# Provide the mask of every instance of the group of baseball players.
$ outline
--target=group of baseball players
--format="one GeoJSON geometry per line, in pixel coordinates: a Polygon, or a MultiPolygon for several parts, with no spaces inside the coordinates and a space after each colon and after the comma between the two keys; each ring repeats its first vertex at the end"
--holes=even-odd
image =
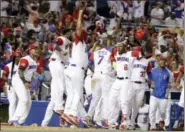
{"type": "MultiPolygon", "coordinates": [[[[51,74],[51,99],[46,110],[45,116],[42,122],[41,126],[47,126],[54,112],[60,116],[61,120],[61,126],[74,126],[78,127],[81,122],[88,127],[97,128],[129,130],[129,129],[134,130],[136,126],[136,118],[137,120],[137,125],[143,130],[156,130],[156,115],[159,114],[160,121],[159,124],[163,129],[167,123],[165,123],[168,100],[169,88],[183,88],[177,111],[176,120],[173,127],[178,127],[178,121],[181,113],[184,107],[184,80],[183,82],[184,67],[180,67],[180,74],[176,82],[173,82],[173,75],[165,66],[165,58],[157,54],[155,62],[155,67],[151,65],[151,60],[145,58],[144,48],[142,46],[132,47],[128,47],[126,39],[113,46],[108,43],[103,43],[99,45],[94,44],[94,48],[92,52],[88,52],[88,47],[86,43],[86,32],[81,26],[83,10],[80,9],[73,41],[72,43],[69,39],[69,31],[67,30],[60,36],[56,36],[56,41],[51,55],[49,61],[49,70],[51,74]],[[148,86],[149,83],[152,90],[149,105],[144,104],[145,100],[145,90],[148,86]],[[121,122],[119,122],[120,114],[121,112],[121,122]],[[84,88],[86,95],[84,99],[84,88]],[[63,98],[65,93],[67,98],[63,98]]],[[[38,46],[32,43],[27,50],[29,54],[23,57],[22,53],[18,48],[13,54],[15,60],[5,66],[2,78],[7,82],[9,104],[9,123],[15,126],[19,126],[23,125],[29,113],[31,105],[30,89],[33,79],[38,80],[39,78],[36,74],[38,65],[36,60],[39,56],[38,46]]]]}

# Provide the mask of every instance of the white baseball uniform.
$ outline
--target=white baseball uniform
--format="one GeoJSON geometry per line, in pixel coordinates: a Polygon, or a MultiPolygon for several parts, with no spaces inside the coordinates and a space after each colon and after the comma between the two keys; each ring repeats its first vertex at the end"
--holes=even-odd
{"type": "Polygon", "coordinates": [[[63,42],[62,45],[59,46],[62,51],[63,52],[67,54],[65,56],[60,52],[56,50],[54,50],[50,58],[49,67],[50,72],[52,77],[51,84],[51,99],[46,110],[45,116],[43,120],[41,125],[43,126],[47,126],[53,114],[53,110],[64,110],[64,102],[63,97],[65,90],[65,85],[64,68],[64,63],[65,65],[68,60],[69,54],[69,45],[70,41],[66,38],[62,36],[58,37],[58,38],[62,39],[63,42]]]}
{"type": "MultiPolygon", "coordinates": [[[[54,50],[50,58],[49,67],[50,72],[52,77],[51,84],[51,102],[54,102],[55,105],[54,110],[64,110],[63,103],[64,105],[63,96],[65,88],[64,73],[64,55],[60,52],[56,50],[54,50]]],[[[67,38],[60,36],[59,39],[60,37],[63,41],[63,44],[59,46],[62,51],[65,52],[69,49],[65,47],[68,47],[69,41],[67,38]]]]}
{"type": "Polygon", "coordinates": [[[69,80],[68,84],[70,84],[70,85],[67,89],[67,99],[64,112],[65,114],[70,115],[77,116],[79,112],[79,109],[78,109],[83,93],[83,87],[84,81],[85,71],[88,65],[88,54],[86,51],[87,46],[86,45],[86,33],[83,29],[82,32],[81,36],[77,36],[75,33],[75,36],[72,48],[71,54],[70,63],[67,69],[70,71],[69,80]]]}
{"type": "Polygon", "coordinates": [[[149,122],[149,105],[145,104],[144,105],[144,106],[139,108],[137,119],[137,124],[140,128],[141,130],[146,131],[148,130],[149,122]]]}
{"type": "Polygon", "coordinates": [[[85,92],[86,90],[86,95],[87,97],[91,95],[92,94],[91,83],[93,74],[91,70],[89,69],[88,68],[87,72],[84,84],[85,92]]]}
{"type": "MultiPolygon", "coordinates": [[[[16,72],[12,79],[12,87],[14,90],[18,98],[18,102],[15,113],[14,114],[12,118],[13,121],[17,121],[20,123],[18,124],[23,124],[25,121],[29,113],[31,106],[31,101],[30,90],[26,88],[23,82],[20,77],[18,72],[16,72]]],[[[37,65],[36,61],[32,59],[28,54],[27,56],[26,56],[22,58],[21,59],[18,65],[19,70],[20,69],[24,69],[24,77],[27,82],[31,82],[32,77],[35,71],[36,71],[37,65]]]]}
{"type": "Polygon", "coordinates": [[[180,99],[178,105],[183,108],[184,108],[184,78],[182,78],[180,84],[182,87],[182,89],[180,99]]]}
{"type": "MultiPolygon", "coordinates": [[[[7,77],[7,95],[9,102],[9,118],[8,122],[11,122],[12,120],[12,116],[14,115],[18,100],[17,101],[17,97],[15,91],[12,87],[11,85],[10,87],[11,79],[11,74],[12,66],[13,62],[11,62],[7,64],[4,68],[3,75],[4,73],[7,77]]],[[[18,67],[15,63],[13,71],[13,75],[12,76],[17,72],[18,68],[18,67]]]]}
{"type": "Polygon", "coordinates": [[[92,80],[94,81],[94,85],[92,88],[92,98],[89,110],[88,112],[88,116],[92,117],[94,114],[96,108],[97,110],[103,112],[101,113],[98,112],[102,118],[98,118],[101,120],[107,120],[108,118],[108,97],[110,89],[114,79],[113,78],[115,74],[113,68],[112,69],[111,59],[112,51],[105,48],[103,48],[99,50],[94,52],[90,58],[92,62],[93,59],[94,65],[94,74],[92,80]],[[102,105],[98,105],[98,103],[100,100],[101,97],[102,99],[102,105]],[[100,107],[97,107],[98,106],[100,107]]]}
{"type": "Polygon", "coordinates": [[[117,114],[115,117],[115,113],[120,113],[114,110],[119,109],[116,107],[120,107],[122,111],[122,115],[127,118],[128,118],[127,109],[128,108],[127,105],[130,105],[128,101],[128,91],[130,87],[130,77],[132,69],[132,66],[134,59],[131,54],[131,52],[126,52],[128,53],[119,54],[118,52],[115,58],[116,62],[116,66],[117,78],[113,84],[110,91],[109,100],[109,109],[110,111],[108,121],[110,125],[112,124],[116,124],[117,119],[119,115],[117,114]]]}
{"type": "Polygon", "coordinates": [[[129,98],[130,102],[132,99],[132,110],[131,121],[131,125],[134,126],[135,124],[135,120],[138,113],[139,108],[143,99],[144,99],[145,88],[146,82],[147,72],[150,71],[151,71],[151,66],[149,64],[148,60],[147,60],[144,58],[143,58],[139,60],[136,59],[134,62],[131,76],[131,88],[129,90],[128,96],[129,94],[129,98]]]}

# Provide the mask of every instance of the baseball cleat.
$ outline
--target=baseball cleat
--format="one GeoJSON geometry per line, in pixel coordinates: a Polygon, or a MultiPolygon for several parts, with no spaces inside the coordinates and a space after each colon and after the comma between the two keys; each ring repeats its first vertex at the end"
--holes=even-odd
{"type": "Polygon", "coordinates": [[[59,115],[61,115],[65,112],[62,110],[54,110],[55,113],[59,115]]]}
{"type": "Polygon", "coordinates": [[[109,126],[107,122],[104,122],[103,128],[105,129],[109,129],[109,126]]]}
{"type": "Polygon", "coordinates": [[[73,126],[74,124],[77,128],[79,123],[78,121],[78,118],[76,116],[70,115],[68,117],[69,119],[72,123],[73,126]]]}
{"type": "Polygon", "coordinates": [[[164,121],[160,121],[159,124],[159,129],[164,129],[165,125],[165,122],[164,121]]]}
{"type": "Polygon", "coordinates": [[[70,120],[68,115],[64,114],[62,114],[61,118],[67,122],[67,123],[72,124],[74,123],[70,120]]]}
{"type": "Polygon", "coordinates": [[[90,127],[94,128],[94,126],[91,119],[89,117],[85,117],[82,121],[88,128],[92,128],[90,127]]]}
{"type": "Polygon", "coordinates": [[[12,121],[13,126],[20,126],[22,125],[17,122],[19,121],[12,121]]]}
{"type": "Polygon", "coordinates": [[[122,123],[119,127],[120,130],[128,130],[127,125],[126,127],[125,123],[122,123]]]}
{"type": "Polygon", "coordinates": [[[8,124],[8,126],[13,126],[13,122],[11,121],[9,121],[8,124]]]}

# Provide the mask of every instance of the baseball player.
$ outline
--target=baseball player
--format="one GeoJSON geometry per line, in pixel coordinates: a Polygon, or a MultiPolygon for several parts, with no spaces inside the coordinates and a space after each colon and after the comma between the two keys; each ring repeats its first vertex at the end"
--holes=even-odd
{"type": "Polygon", "coordinates": [[[109,128],[115,128],[117,125],[117,121],[119,113],[119,111],[120,107],[122,111],[122,122],[120,126],[120,129],[126,129],[127,124],[126,119],[128,119],[127,108],[128,102],[127,104],[128,94],[128,90],[130,87],[130,78],[132,67],[132,66],[134,59],[132,56],[131,52],[127,51],[126,43],[124,42],[122,42],[117,45],[117,47],[118,51],[115,56],[117,78],[113,84],[110,91],[109,100],[109,111],[110,111],[108,120],[109,128]],[[116,111],[117,109],[118,111],[116,111]]]}
{"type": "Polygon", "coordinates": [[[168,99],[167,99],[169,92],[169,84],[171,84],[173,80],[173,76],[172,75],[169,71],[165,66],[165,61],[163,57],[161,55],[159,62],[159,66],[158,68],[154,68],[149,75],[149,78],[152,82],[154,86],[154,88],[152,94],[150,98],[150,109],[149,113],[150,125],[151,125],[150,130],[156,130],[156,124],[155,120],[157,108],[158,109],[159,107],[160,115],[163,122],[165,120],[167,104],[168,104],[168,99]]]}
{"type": "Polygon", "coordinates": [[[70,42],[68,38],[69,38],[68,32],[64,32],[66,33],[62,36],[57,37],[55,47],[53,52],[50,58],[49,67],[50,72],[52,77],[51,84],[51,100],[49,104],[48,105],[45,115],[44,120],[43,120],[41,125],[43,126],[47,126],[53,114],[53,109],[58,115],[62,115],[64,111],[64,102],[63,97],[65,90],[65,85],[64,70],[64,66],[67,60],[66,56],[68,56],[69,52],[69,46],[70,42]]]}
{"type": "Polygon", "coordinates": [[[18,102],[14,115],[13,114],[12,121],[14,126],[18,126],[23,125],[29,113],[31,105],[31,101],[30,92],[29,87],[30,89],[30,83],[34,72],[36,71],[37,65],[36,61],[39,55],[38,54],[38,49],[36,45],[33,44],[28,47],[28,49],[29,55],[26,56],[20,59],[20,61],[18,65],[18,72],[16,72],[12,79],[12,88],[15,92],[17,97],[18,97],[18,102]]]}
{"type": "Polygon", "coordinates": [[[10,72],[12,72],[12,68],[13,62],[8,63],[4,68],[2,78],[4,82],[4,85],[6,81],[7,83],[7,95],[9,102],[9,119],[8,121],[9,125],[12,125],[12,116],[14,115],[18,100],[17,99],[16,93],[15,92],[13,88],[12,89],[11,80],[12,76],[15,75],[15,74],[18,70],[18,65],[21,55],[22,57],[22,52],[19,50],[17,50],[12,54],[16,57],[15,62],[13,69],[13,73],[10,72]]]}
{"type": "Polygon", "coordinates": [[[88,54],[86,51],[87,47],[86,42],[86,32],[81,26],[82,22],[82,18],[83,10],[80,10],[77,22],[76,32],[75,33],[74,40],[72,48],[71,53],[70,63],[67,69],[70,71],[69,80],[71,82],[67,82],[71,85],[66,89],[68,90],[67,95],[67,99],[64,112],[66,114],[63,114],[62,118],[66,120],[67,122],[72,123],[72,124],[77,126],[79,122],[78,121],[78,116],[79,110],[78,108],[81,103],[81,99],[83,94],[83,85],[85,73],[85,71],[88,65],[88,54]]]}
{"type": "Polygon", "coordinates": [[[147,73],[151,72],[151,66],[147,59],[144,58],[143,50],[141,49],[142,50],[137,52],[140,52],[140,56],[133,62],[133,67],[131,77],[131,89],[130,87],[128,95],[129,97],[129,101],[132,101],[132,110],[130,126],[133,130],[135,127],[135,120],[139,110],[139,108],[141,104],[143,99],[144,99],[145,88],[146,83],[147,73]]]}
{"type": "Polygon", "coordinates": [[[149,126],[149,105],[144,103],[144,100],[143,100],[139,109],[137,117],[137,125],[139,126],[140,130],[147,131],[149,126]]]}
{"type": "Polygon", "coordinates": [[[184,66],[181,66],[180,70],[180,74],[178,78],[176,83],[177,89],[182,89],[179,103],[178,104],[176,111],[175,122],[174,123],[173,128],[178,128],[178,125],[180,117],[181,114],[184,109],[184,76],[183,78],[184,72],[184,66]],[[180,85],[178,85],[178,84],[180,80],[180,85]]]}
{"type": "MultiPolygon", "coordinates": [[[[95,120],[97,122],[99,122],[104,121],[108,119],[108,97],[109,91],[113,81],[112,77],[113,78],[115,74],[111,63],[112,53],[112,48],[107,48],[106,44],[104,44],[101,49],[96,51],[92,53],[90,57],[90,61],[91,65],[94,65],[94,72],[92,80],[93,80],[95,84],[94,85],[92,88],[92,98],[89,110],[88,109],[87,117],[84,121],[85,124],[88,125],[88,119],[92,120],[92,118],[94,114],[101,97],[102,97],[102,104],[101,108],[99,108],[102,113],[102,117],[101,115],[98,116],[103,118],[101,120],[99,117],[99,121],[95,120]]],[[[101,126],[102,126],[102,124],[98,124],[101,126]]]]}

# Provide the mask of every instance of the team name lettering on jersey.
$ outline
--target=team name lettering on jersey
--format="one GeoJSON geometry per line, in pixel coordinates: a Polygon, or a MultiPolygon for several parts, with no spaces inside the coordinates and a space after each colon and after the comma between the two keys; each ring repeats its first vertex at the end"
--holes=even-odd
{"type": "Polygon", "coordinates": [[[147,67],[143,65],[139,64],[134,64],[134,68],[141,68],[145,70],[146,70],[147,67]]]}
{"type": "Polygon", "coordinates": [[[129,58],[123,57],[119,57],[118,56],[117,61],[124,61],[129,62],[129,58]]]}
{"type": "Polygon", "coordinates": [[[36,69],[37,66],[35,65],[30,65],[28,69],[36,69]]]}
{"type": "Polygon", "coordinates": [[[107,51],[99,51],[98,54],[100,56],[102,56],[107,55],[107,51]]]}

